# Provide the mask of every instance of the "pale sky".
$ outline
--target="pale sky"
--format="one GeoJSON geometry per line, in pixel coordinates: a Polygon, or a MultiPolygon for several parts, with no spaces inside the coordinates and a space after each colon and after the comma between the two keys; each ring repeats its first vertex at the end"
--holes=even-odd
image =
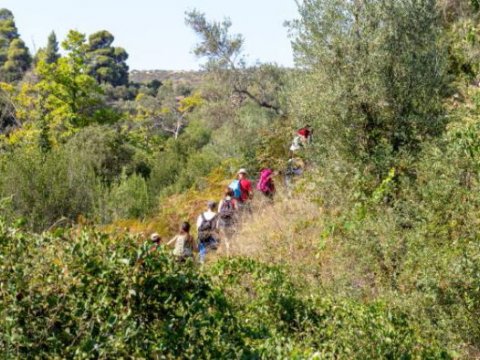
{"type": "Polygon", "coordinates": [[[285,66],[292,66],[293,62],[292,52],[286,29],[283,25],[284,21],[297,17],[296,0],[138,0],[134,1],[120,0],[0,0],[0,8],[5,7],[13,12],[21,36],[31,50],[44,46],[49,33],[54,30],[59,40],[63,39],[70,28],[89,34],[99,30],[109,30],[115,37],[114,45],[124,47],[130,55],[128,62],[130,69],[146,70],[151,69],[180,70],[197,69],[202,62],[191,53],[196,41],[196,35],[184,23],[184,11],[195,9],[205,13],[208,19],[219,20],[229,16],[233,23],[232,32],[242,34],[245,39],[245,53],[249,62],[273,62],[285,66]]]}

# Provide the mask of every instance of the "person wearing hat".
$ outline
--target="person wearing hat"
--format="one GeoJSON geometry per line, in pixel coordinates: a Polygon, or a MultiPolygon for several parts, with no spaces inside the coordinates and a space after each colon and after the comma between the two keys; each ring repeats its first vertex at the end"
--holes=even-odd
{"type": "Polygon", "coordinates": [[[239,210],[243,212],[248,211],[246,212],[251,213],[251,208],[249,202],[253,197],[253,191],[252,184],[248,177],[246,169],[243,168],[238,171],[237,175],[240,189],[240,196],[241,197],[237,198],[239,210]]]}
{"type": "Polygon", "coordinates": [[[216,209],[217,205],[214,201],[207,201],[207,211],[201,213],[197,219],[198,241],[199,254],[200,258],[200,262],[203,262],[208,249],[215,249],[217,246],[217,232],[218,224],[217,214],[214,210],[216,209]]]}
{"type": "Polygon", "coordinates": [[[252,185],[251,181],[248,178],[246,169],[243,168],[239,170],[237,174],[239,182],[241,193],[241,195],[239,199],[241,203],[244,203],[253,198],[253,194],[252,185]]]}
{"type": "Polygon", "coordinates": [[[150,249],[150,251],[154,251],[158,249],[160,246],[161,242],[161,238],[157,232],[151,234],[150,239],[153,245],[152,246],[150,249]]]}

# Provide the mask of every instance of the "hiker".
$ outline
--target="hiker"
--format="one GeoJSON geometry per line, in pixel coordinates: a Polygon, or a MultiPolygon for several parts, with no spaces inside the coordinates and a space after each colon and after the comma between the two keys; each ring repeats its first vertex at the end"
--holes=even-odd
{"type": "MultiPolygon", "coordinates": [[[[137,264],[139,265],[143,265],[145,260],[145,256],[155,253],[155,251],[160,249],[161,243],[161,238],[158,233],[152,233],[150,236],[150,241],[152,245],[145,254],[140,254],[137,258],[137,264]]],[[[146,235],[142,232],[138,235],[144,236],[146,235]]]]}
{"type": "Polygon", "coordinates": [[[152,235],[151,233],[150,239],[153,245],[151,247],[149,251],[152,252],[158,249],[160,249],[159,248],[161,244],[161,238],[158,233],[153,233],[152,235]]]}
{"type": "Polygon", "coordinates": [[[190,224],[187,222],[183,222],[180,227],[179,233],[166,244],[168,245],[175,244],[174,247],[173,254],[177,259],[177,261],[181,262],[185,262],[189,258],[193,258],[193,251],[197,251],[197,247],[193,237],[190,234],[190,224]]]}
{"type": "Polygon", "coordinates": [[[285,184],[288,188],[289,187],[291,186],[295,177],[298,177],[302,175],[304,171],[305,167],[305,163],[304,162],[301,158],[297,158],[293,157],[293,158],[289,159],[287,163],[287,167],[285,175],[285,184]]]}
{"type": "Polygon", "coordinates": [[[307,124],[306,126],[298,130],[293,140],[290,150],[292,153],[293,157],[293,153],[303,148],[308,144],[311,143],[313,130],[312,130],[311,126],[307,124]]]}
{"type": "Polygon", "coordinates": [[[225,191],[223,199],[220,202],[218,208],[218,228],[222,239],[225,244],[227,255],[229,254],[230,242],[234,232],[235,218],[237,207],[237,203],[234,197],[234,191],[228,187],[225,191]]]}
{"type": "Polygon", "coordinates": [[[253,199],[253,193],[251,181],[247,177],[247,170],[243,168],[238,171],[237,175],[238,179],[233,181],[229,186],[234,192],[234,197],[237,201],[238,209],[243,212],[245,210],[251,213],[251,209],[250,207],[249,200],[253,199]]]}
{"type": "Polygon", "coordinates": [[[198,238],[198,242],[200,262],[203,263],[208,249],[216,249],[218,245],[217,237],[217,220],[218,222],[217,214],[214,210],[216,209],[216,203],[213,201],[208,201],[207,206],[207,211],[200,214],[197,220],[198,238]]]}
{"type": "Polygon", "coordinates": [[[306,126],[298,130],[297,133],[302,139],[302,141],[304,144],[311,143],[312,139],[313,131],[310,125],[307,124],[306,126]]]}
{"type": "Polygon", "coordinates": [[[259,180],[257,184],[257,189],[269,199],[272,200],[275,192],[275,186],[272,178],[274,175],[274,171],[268,168],[265,168],[261,170],[259,180]]]}

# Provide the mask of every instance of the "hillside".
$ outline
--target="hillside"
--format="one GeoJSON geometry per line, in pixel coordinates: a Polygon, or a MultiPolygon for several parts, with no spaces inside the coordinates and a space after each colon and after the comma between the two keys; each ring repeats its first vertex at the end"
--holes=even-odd
{"type": "Polygon", "coordinates": [[[60,43],[52,32],[45,48],[32,55],[22,40],[11,11],[0,8],[0,354],[7,359],[308,359],[446,359],[480,359],[480,88],[476,85],[480,76],[480,1],[460,0],[393,0],[373,1],[299,0],[297,19],[287,23],[297,66],[292,70],[269,64],[245,65],[245,41],[241,34],[233,34],[231,20],[211,21],[200,10],[187,11],[185,21],[199,39],[193,52],[206,62],[208,71],[127,71],[128,50],[116,46],[114,35],[104,30],[87,35],[71,29],[60,43]]]}
{"type": "Polygon", "coordinates": [[[162,82],[169,80],[173,82],[175,86],[179,84],[188,84],[197,87],[201,83],[205,73],[201,71],[180,71],[158,70],[132,70],[130,73],[130,80],[134,82],[143,83],[147,83],[153,80],[158,80],[162,82]]]}

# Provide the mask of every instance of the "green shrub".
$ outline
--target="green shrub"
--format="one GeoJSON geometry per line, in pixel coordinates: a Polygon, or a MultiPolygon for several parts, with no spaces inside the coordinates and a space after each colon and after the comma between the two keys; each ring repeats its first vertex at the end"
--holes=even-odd
{"type": "Polygon", "coordinates": [[[215,168],[221,164],[222,158],[215,152],[215,148],[210,146],[202,148],[204,149],[197,153],[192,154],[183,168],[175,185],[177,191],[185,190],[194,185],[202,187],[204,178],[215,168]]]}
{"type": "Polygon", "coordinates": [[[172,358],[236,358],[249,353],[240,336],[238,323],[232,315],[225,297],[190,263],[178,264],[163,250],[149,252],[149,244],[140,246],[134,238],[126,236],[116,239],[94,232],[80,231],[77,236],[67,233],[41,236],[22,233],[5,227],[3,221],[0,225],[0,284],[1,313],[0,326],[0,352],[7,358],[172,358]]]}
{"type": "Polygon", "coordinates": [[[147,214],[151,207],[152,202],[146,180],[142,176],[134,174],[130,176],[128,176],[124,173],[118,182],[112,185],[105,195],[106,208],[101,212],[102,222],[105,223],[122,219],[141,218],[147,214]]]}
{"type": "Polygon", "coordinates": [[[127,139],[118,131],[112,128],[105,126],[90,126],[83,129],[74,136],[65,146],[65,150],[71,157],[80,159],[94,168],[97,176],[104,182],[108,184],[117,181],[123,171],[126,167],[129,174],[133,173],[136,169],[135,158],[136,149],[128,144],[127,139]]]}
{"type": "Polygon", "coordinates": [[[281,358],[314,358],[347,359],[356,358],[373,359],[450,358],[449,353],[433,338],[428,333],[423,334],[416,318],[407,313],[380,302],[365,304],[351,299],[335,298],[318,290],[303,292],[301,279],[289,279],[288,270],[278,266],[269,266],[246,259],[238,258],[233,260],[221,261],[213,267],[212,274],[217,284],[233,303],[234,313],[243,323],[254,342],[254,346],[264,358],[276,357],[281,358]]]}
{"type": "Polygon", "coordinates": [[[148,184],[152,194],[159,194],[162,190],[175,183],[183,167],[183,157],[172,151],[159,152],[152,160],[151,171],[148,181],[148,184]]]}
{"type": "Polygon", "coordinates": [[[424,337],[418,330],[415,319],[400,311],[380,303],[364,304],[314,293],[307,295],[289,278],[287,269],[277,266],[269,266],[246,259],[224,260],[202,273],[193,262],[177,263],[164,248],[152,250],[149,243],[140,244],[137,238],[125,235],[117,238],[91,230],[82,229],[35,235],[9,228],[0,220],[0,350],[6,358],[174,358],[290,358],[305,359],[313,357],[342,359],[357,358],[449,358],[433,338],[424,337]]]}
{"type": "Polygon", "coordinates": [[[4,157],[0,192],[2,197],[11,198],[11,206],[5,209],[11,219],[24,218],[29,227],[38,230],[45,229],[64,217],[74,221],[81,215],[91,215],[95,204],[102,194],[102,188],[96,176],[94,167],[89,163],[84,162],[81,154],[74,155],[60,148],[44,154],[37,150],[18,149],[12,154],[4,157]]]}

